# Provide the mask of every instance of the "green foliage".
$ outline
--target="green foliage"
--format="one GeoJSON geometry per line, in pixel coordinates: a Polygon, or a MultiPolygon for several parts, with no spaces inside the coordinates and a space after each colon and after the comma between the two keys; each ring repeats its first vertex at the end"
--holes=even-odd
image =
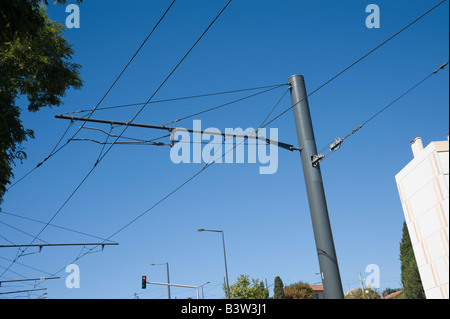
{"type": "MultiPolygon", "coordinates": [[[[34,112],[43,107],[58,106],[62,103],[61,99],[70,88],[80,89],[82,85],[79,71],[82,66],[70,62],[74,53],[69,43],[62,35],[65,30],[64,25],[50,21],[39,0],[3,0],[0,9],[0,204],[6,190],[6,186],[13,177],[12,168],[16,161],[23,161],[27,157],[21,145],[29,138],[33,138],[33,132],[24,128],[20,119],[21,109],[15,103],[18,98],[23,96],[29,100],[28,110],[34,112]]],[[[59,0],[58,3],[65,3],[65,0],[59,0]]]]}
{"type": "Polygon", "coordinates": [[[285,299],[314,299],[314,292],[312,288],[311,288],[309,284],[301,282],[299,282],[285,287],[284,292],[285,295],[285,299]]]}
{"type": "Polygon", "coordinates": [[[363,291],[360,287],[360,289],[353,289],[349,292],[346,294],[345,299],[381,299],[381,295],[375,290],[371,288],[367,288],[363,291]]]}
{"type": "Polygon", "coordinates": [[[410,238],[406,222],[404,222],[403,229],[403,234],[400,245],[401,276],[401,280],[403,285],[403,292],[406,299],[424,299],[426,298],[424,290],[422,284],[418,268],[410,238]]]}
{"type": "Polygon", "coordinates": [[[282,281],[280,277],[278,275],[274,280],[274,294],[273,299],[286,299],[286,297],[284,291],[284,286],[282,281]]]}
{"type": "MultiPolygon", "coordinates": [[[[240,275],[237,280],[235,284],[230,286],[230,299],[268,299],[269,295],[269,290],[264,287],[264,283],[258,279],[250,279],[250,275],[240,275]]],[[[227,288],[226,290],[226,285],[223,285],[223,289],[226,294],[227,288]]]]}
{"type": "MultiPolygon", "coordinates": [[[[40,1],[42,0],[1,0],[0,13],[0,43],[4,43],[17,36],[23,37],[26,34],[32,34],[45,24],[45,19],[39,12],[44,6],[48,6],[48,0],[40,1]]],[[[53,0],[52,2],[56,4],[66,4],[67,0],[53,0]]],[[[78,4],[84,0],[77,0],[78,4]]]]}

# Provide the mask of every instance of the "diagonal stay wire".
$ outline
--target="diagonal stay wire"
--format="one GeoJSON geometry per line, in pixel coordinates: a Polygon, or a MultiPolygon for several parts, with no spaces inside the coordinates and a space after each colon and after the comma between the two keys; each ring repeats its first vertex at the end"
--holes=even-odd
{"type": "Polygon", "coordinates": [[[380,115],[382,113],[385,111],[402,98],[408,94],[430,78],[441,70],[442,70],[447,66],[449,62],[446,62],[437,69],[432,73],[412,87],[396,99],[390,103],[385,107],[379,111],[363,123],[362,126],[363,126],[370,122],[380,115]]]}
{"type": "Polygon", "coordinates": [[[311,92],[304,98],[285,110],[274,118],[268,122],[262,127],[264,127],[272,123],[281,117],[297,105],[307,98],[311,96],[335,80],[343,74],[349,70],[369,56],[392,40],[406,30],[412,26],[427,15],[429,14],[440,6],[448,0],[443,0],[427,11],[403,28],[387,39],[370,51],[344,69],[314,90],[311,92]]]}
{"type": "Polygon", "coordinates": [[[243,97],[233,101],[213,107],[210,108],[196,113],[185,116],[181,118],[164,124],[164,125],[168,125],[180,122],[187,119],[200,115],[219,109],[223,108],[230,105],[235,104],[242,101],[261,95],[279,88],[286,85],[287,84],[283,84],[278,86],[272,87],[268,89],[248,96],[243,97]]]}
{"type": "MultiPolygon", "coordinates": [[[[233,0],[229,0],[220,12],[208,26],[205,30],[176,66],[165,79],[143,107],[139,111],[129,123],[132,123],[144,109],[151,101],[154,97],[171,77],[180,66],[186,59],[201,40],[207,33],[215,23],[230,4],[233,0]]],[[[112,148],[114,145],[113,143],[106,151],[103,155],[95,164],[75,189],[69,196],[60,208],[56,212],[49,221],[36,236],[36,238],[40,235],[60,212],[66,205],[75,194],[78,190],[85,182],[93,172],[99,163],[102,161],[112,148]]],[[[126,126],[119,136],[116,138],[116,143],[125,132],[129,126],[126,126]]],[[[20,256],[18,256],[15,260],[3,273],[0,277],[9,269],[20,256]]],[[[91,116],[95,112],[95,108],[90,115],[91,116]]],[[[76,134],[82,129],[80,128],[76,134]]],[[[35,239],[31,242],[33,243],[35,239]]]]}
{"type": "Polygon", "coordinates": [[[396,103],[409,94],[429,79],[447,66],[449,62],[446,62],[433,72],[417,83],[388,104],[373,115],[363,123],[349,133],[343,138],[338,138],[334,140],[335,145],[323,148],[329,148],[329,152],[324,156],[327,157],[334,153],[334,151],[339,149],[343,143],[345,141],[352,136],[357,133],[365,126],[383,113],[391,107],[396,103]]]}
{"type": "MultiPolygon", "coordinates": [[[[288,88],[283,94],[282,96],[268,114],[260,125],[259,127],[263,127],[266,122],[270,116],[274,111],[281,103],[285,97],[286,95],[290,90],[290,88],[288,88]]],[[[206,165],[207,166],[211,163],[216,155],[220,148],[217,148],[217,149],[214,153],[210,158],[206,165]]],[[[246,137],[238,144],[232,150],[233,152],[235,148],[248,140],[248,137],[246,137]]],[[[255,132],[250,133],[251,136],[257,133],[259,129],[255,130],[253,131],[255,132]]],[[[230,152],[229,150],[225,155],[220,158],[216,160],[221,160],[224,156],[230,152]]],[[[224,139],[224,144],[226,141],[226,136],[224,139]]],[[[233,136],[232,138],[231,136],[232,142],[233,140],[233,136]]],[[[233,142],[231,144],[235,144],[233,142]]],[[[215,159],[214,162],[216,161],[215,159]]]]}
{"type": "Polygon", "coordinates": [[[288,88],[284,94],[282,96],[278,102],[272,109],[269,113],[264,120],[261,125],[263,127],[268,120],[272,114],[281,103],[282,101],[290,90],[290,88],[288,88]]]}
{"type": "MultiPolygon", "coordinates": [[[[193,99],[208,97],[230,94],[246,92],[251,91],[260,90],[288,85],[289,84],[278,84],[276,85],[270,85],[258,87],[250,88],[235,90],[218,92],[214,93],[210,93],[199,95],[188,96],[154,101],[152,101],[148,104],[154,104],[172,102],[193,99]]],[[[122,105],[111,106],[109,107],[97,108],[97,111],[105,110],[109,110],[113,109],[130,107],[134,106],[138,106],[146,104],[146,102],[141,102],[139,103],[128,104],[122,105]]],[[[88,110],[82,110],[70,112],[60,113],[64,115],[80,113],[91,112],[92,108],[88,110]]]]}

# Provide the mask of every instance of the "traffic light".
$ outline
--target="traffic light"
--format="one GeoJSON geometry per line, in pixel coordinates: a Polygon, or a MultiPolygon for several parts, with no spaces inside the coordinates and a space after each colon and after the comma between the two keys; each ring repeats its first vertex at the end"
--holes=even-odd
{"type": "Polygon", "coordinates": [[[146,276],[142,276],[142,289],[146,289],[147,277],[146,276]]]}

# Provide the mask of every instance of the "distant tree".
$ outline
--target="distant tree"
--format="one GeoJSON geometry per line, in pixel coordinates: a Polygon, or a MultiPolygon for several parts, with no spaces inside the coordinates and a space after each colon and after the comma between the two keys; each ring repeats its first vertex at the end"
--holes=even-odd
{"type": "Polygon", "coordinates": [[[353,289],[346,294],[345,299],[381,299],[381,295],[375,290],[371,288],[365,288],[364,291],[360,288],[361,289],[353,289]]]}
{"type": "Polygon", "coordinates": [[[286,299],[286,297],[284,293],[284,286],[282,281],[280,277],[278,275],[274,280],[274,294],[273,299],[286,299]]]}
{"type": "Polygon", "coordinates": [[[414,253],[409,234],[406,222],[404,222],[403,229],[403,233],[400,245],[401,276],[401,281],[403,285],[403,292],[406,299],[426,299],[425,293],[423,287],[418,268],[414,253]]]}
{"type": "Polygon", "coordinates": [[[299,282],[285,287],[284,292],[285,295],[285,299],[314,299],[314,292],[312,288],[311,288],[309,284],[301,282],[299,282]]]}
{"type": "MultiPolygon", "coordinates": [[[[268,299],[269,295],[269,289],[265,288],[263,282],[258,279],[250,279],[250,275],[240,275],[237,280],[236,283],[230,286],[230,298],[233,299],[268,299]]],[[[223,289],[226,294],[227,288],[226,290],[226,285],[223,285],[223,289]]]]}

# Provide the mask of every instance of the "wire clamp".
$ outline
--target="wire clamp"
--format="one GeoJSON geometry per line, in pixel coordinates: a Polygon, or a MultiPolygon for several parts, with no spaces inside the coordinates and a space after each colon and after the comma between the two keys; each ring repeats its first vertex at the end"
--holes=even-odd
{"type": "Polygon", "coordinates": [[[329,146],[329,150],[333,152],[333,151],[338,150],[339,150],[344,140],[338,137],[338,138],[335,139],[329,146]]]}
{"type": "Polygon", "coordinates": [[[320,153],[320,154],[312,156],[312,163],[313,167],[317,167],[319,164],[325,157],[324,155],[320,153]]]}

